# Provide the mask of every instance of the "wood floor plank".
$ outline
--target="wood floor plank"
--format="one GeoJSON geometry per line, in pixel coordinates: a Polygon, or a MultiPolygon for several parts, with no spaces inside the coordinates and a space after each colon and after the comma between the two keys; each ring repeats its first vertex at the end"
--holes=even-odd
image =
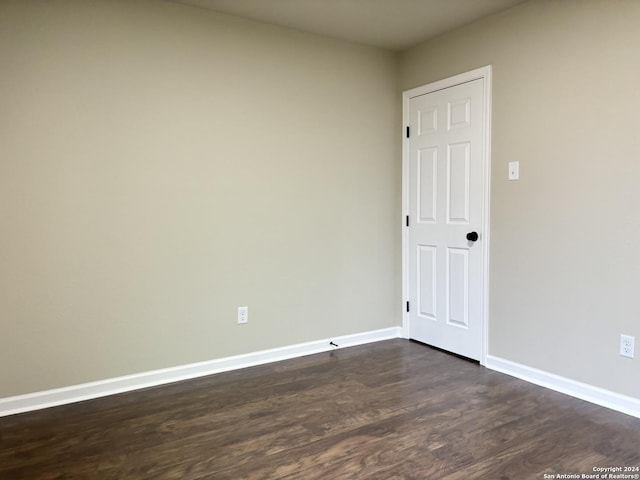
{"type": "Polygon", "coordinates": [[[545,473],[591,474],[594,466],[640,466],[640,420],[523,382],[414,342],[391,340],[207,377],[0,419],[0,480],[111,479],[197,480],[224,479],[430,479],[542,479],[545,473]]]}

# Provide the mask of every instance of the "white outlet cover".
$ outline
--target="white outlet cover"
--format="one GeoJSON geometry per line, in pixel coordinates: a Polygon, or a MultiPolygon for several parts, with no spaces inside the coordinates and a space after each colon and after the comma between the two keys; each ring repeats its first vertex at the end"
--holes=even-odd
{"type": "Polygon", "coordinates": [[[620,337],[620,355],[626,357],[630,358],[634,358],[635,337],[627,335],[622,334],[620,337]]]}
{"type": "Polygon", "coordinates": [[[246,306],[244,307],[238,307],[237,316],[237,323],[240,324],[244,324],[248,323],[248,307],[246,306]]]}

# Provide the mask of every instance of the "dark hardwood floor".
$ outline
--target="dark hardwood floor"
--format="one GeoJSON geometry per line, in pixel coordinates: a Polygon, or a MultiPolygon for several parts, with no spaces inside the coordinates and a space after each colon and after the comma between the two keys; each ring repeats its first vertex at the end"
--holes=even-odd
{"type": "Polygon", "coordinates": [[[640,420],[544,389],[413,342],[394,340],[345,349],[46,410],[0,418],[0,480],[41,479],[306,479],[484,479],[488,480],[553,478],[543,474],[594,474],[593,467],[640,467],[640,420]]]}

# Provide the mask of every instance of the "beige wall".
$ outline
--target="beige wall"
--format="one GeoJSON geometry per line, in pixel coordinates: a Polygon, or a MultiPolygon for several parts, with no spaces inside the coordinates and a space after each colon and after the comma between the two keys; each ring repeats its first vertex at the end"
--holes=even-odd
{"type": "Polygon", "coordinates": [[[399,91],[488,64],[494,67],[490,354],[640,398],[640,362],[617,356],[619,333],[640,336],[638,298],[640,218],[636,205],[640,200],[639,88],[640,2],[613,0],[531,1],[411,49],[399,58],[395,54],[232,18],[203,10],[155,1],[2,1],[0,8],[0,397],[13,395],[400,324],[400,204],[399,91]],[[521,181],[506,182],[507,162],[521,161],[521,181]],[[250,324],[235,326],[236,307],[250,306],[250,324]]]}
{"type": "Polygon", "coordinates": [[[640,398],[640,352],[634,361],[618,356],[619,334],[633,334],[640,341],[639,287],[640,283],[640,140],[640,51],[640,2],[633,0],[534,0],[411,49],[402,56],[400,80],[404,90],[491,63],[494,67],[491,214],[490,354],[617,392],[640,398]],[[507,163],[520,160],[521,181],[507,182],[507,163]]]}
{"type": "Polygon", "coordinates": [[[154,1],[15,1],[0,2],[0,397],[24,393],[335,336],[400,325],[400,228],[399,100],[395,54],[245,21],[198,9],[154,1]],[[250,325],[236,326],[236,307],[249,305],[250,325]]]}

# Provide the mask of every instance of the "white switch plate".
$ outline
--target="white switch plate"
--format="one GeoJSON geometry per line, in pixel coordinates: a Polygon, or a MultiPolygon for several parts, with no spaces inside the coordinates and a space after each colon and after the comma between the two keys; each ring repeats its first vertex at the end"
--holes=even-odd
{"type": "Polygon", "coordinates": [[[508,167],[509,167],[508,178],[510,181],[515,180],[519,180],[519,162],[517,161],[512,161],[514,162],[509,162],[508,167]]]}

